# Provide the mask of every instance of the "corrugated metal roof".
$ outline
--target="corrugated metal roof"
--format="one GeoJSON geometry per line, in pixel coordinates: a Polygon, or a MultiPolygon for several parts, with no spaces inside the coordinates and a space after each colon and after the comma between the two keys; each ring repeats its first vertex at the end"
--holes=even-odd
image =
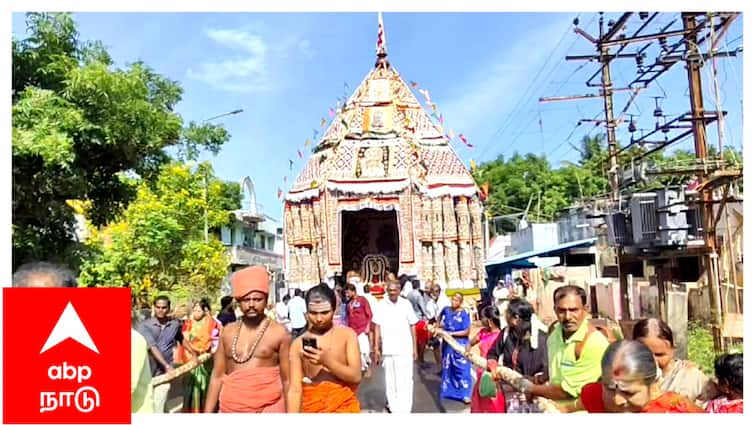
{"type": "Polygon", "coordinates": [[[485,267],[490,266],[510,263],[538,256],[545,256],[568,249],[580,246],[594,244],[597,238],[589,238],[587,239],[564,243],[543,249],[529,251],[508,257],[498,256],[489,259],[485,261],[485,267]]]}

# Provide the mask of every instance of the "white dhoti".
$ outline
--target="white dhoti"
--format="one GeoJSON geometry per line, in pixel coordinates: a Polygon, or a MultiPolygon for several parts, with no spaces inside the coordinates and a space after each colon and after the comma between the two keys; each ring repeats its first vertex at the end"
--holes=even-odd
{"type": "Polygon", "coordinates": [[[369,338],[366,333],[362,333],[358,335],[358,342],[361,358],[362,371],[366,371],[369,367],[370,363],[370,347],[369,338]]]}
{"type": "Polygon", "coordinates": [[[165,407],[171,387],[172,382],[168,382],[155,386],[153,389],[153,393],[154,413],[165,413],[165,407]]]}
{"type": "Polygon", "coordinates": [[[506,311],[510,302],[507,300],[496,300],[496,305],[499,315],[500,318],[505,318],[506,311]]]}
{"type": "Polygon", "coordinates": [[[413,357],[410,353],[409,355],[388,355],[384,356],[383,363],[385,378],[386,398],[390,409],[392,413],[411,413],[413,402],[413,382],[414,364],[413,357]]]}

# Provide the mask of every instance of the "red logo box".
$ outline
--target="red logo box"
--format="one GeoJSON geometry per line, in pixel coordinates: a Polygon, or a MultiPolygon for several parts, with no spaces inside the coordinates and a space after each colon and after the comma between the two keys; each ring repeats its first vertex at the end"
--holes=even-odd
{"type": "Polygon", "coordinates": [[[129,288],[3,288],[3,423],[131,423],[130,384],[130,321],[131,301],[129,288]]]}

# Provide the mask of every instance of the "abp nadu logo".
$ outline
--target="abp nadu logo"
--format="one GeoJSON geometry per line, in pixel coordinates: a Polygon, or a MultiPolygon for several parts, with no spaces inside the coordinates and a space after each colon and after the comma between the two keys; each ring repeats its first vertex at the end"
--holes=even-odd
{"type": "Polygon", "coordinates": [[[3,422],[8,423],[130,423],[130,291],[125,288],[3,288],[3,347],[4,376],[3,383],[3,422]],[[28,322],[29,311],[35,311],[36,319],[28,322]]]}
{"type": "MultiPolygon", "coordinates": [[[[69,408],[73,407],[80,412],[88,413],[100,406],[100,398],[98,390],[91,386],[86,385],[78,387],[75,391],[40,391],[40,412],[54,411],[59,408],[69,408]]],[[[98,354],[100,353],[70,301],[66,306],[40,352],[41,354],[70,338],[98,354]]],[[[91,378],[92,370],[88,365],[68,365],[65,361],[60,365],[50,365],[47,373],[50,380],[74,380],[80,385],[91,378]]]]}

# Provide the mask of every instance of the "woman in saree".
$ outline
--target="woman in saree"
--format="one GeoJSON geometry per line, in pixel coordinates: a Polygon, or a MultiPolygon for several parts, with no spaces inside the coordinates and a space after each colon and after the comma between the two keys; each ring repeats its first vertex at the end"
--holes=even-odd
{"type": "MultiPolygon", "coordinates": [[[[441,398],[471,403],[472,387],[471,364],[462,354],[457,352],[447,344],[443,344],[441,368],[441,398]]],[[[463,307],[463,295],[457,291],[451,301],[451,306],[445,307],[439,315],[441,327],[462,346],[467,346],[471,325],[470,316],[463,307]]]]}
{"type": "MultiPolygon", "coordinates": [[[[203,353],[213,353],[218,345],[222,326],[220,322],[211,316],[209,302],[204,299],[193,303],[191,316],[184,321],[182,330],[183,338],[183,344],[179,350],[178,362],[182,364],[193,362],[197,362],[197,358],[203,353]]],[[[200,364],[190,372],[184,396],[184,413],[203,413],[209,380],[209,372],[213,368],[209,361],[200,364]]]]}
{"type": "Polygon", "coordinates": [[[622,340],[610,344],[606,350],[601,362],[601,375],[600,382],[586,385],[577,399],[572,403],[560,406],[563,412],[571,412],[585,410],[590,413],[703,413],[702,409],[685,396],[669,391],[664,391],[660,389],[659,371],[653,354],[648,347],[638,341],[622,340]]]}
{"type": "MultiPolygon", "coordinates": [[[[481,321],[483,328],[476,334],[472,337],[467,349],[468,356],[472,347],[479,344],[480,356],[485,358],[501,332],[499,320],[495,306],[487,306],[481,310],[481,321]]],[[[498,392],[494,398],[481,397],[479,388],[482,376],[485,371],[481,369],[476,370],[477,378],[472,392],[471,409],[471,413],[503,413],[505,410],[505,400],[502,393],[498,392]]]]}
{"type": "Polygon", "coordinates": [[[674,338],[671,328],[664,322],[655,318],[641,319],[633,328],[633,339],[645,344],[654,355],[657,365],[663,373],[659,382],[661,391],[671,391],[687,397],[700,405],[714,397],[717,393],[714,383],[695,365],[691,362],[675,358],[674,338]]]}

